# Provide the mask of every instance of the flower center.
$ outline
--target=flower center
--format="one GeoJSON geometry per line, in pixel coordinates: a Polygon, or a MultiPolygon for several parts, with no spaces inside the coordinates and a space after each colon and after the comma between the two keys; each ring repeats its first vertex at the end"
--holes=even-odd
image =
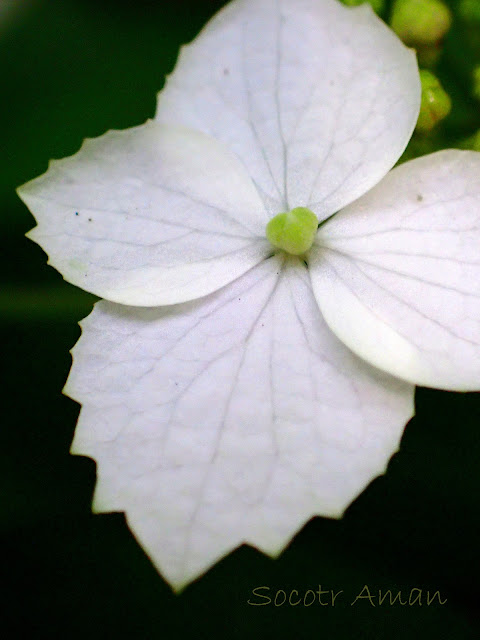
{"type": "Polygon", "coordinates": [[[278,214],[269,221],[266,227],[266,236],[272,245],[283,250],[292,255],[301,255],[310,249],[313,243],[318,227],[318,220],[316,215],[309,209],[302,207],[298,207],[288,212],[278,214]]]}

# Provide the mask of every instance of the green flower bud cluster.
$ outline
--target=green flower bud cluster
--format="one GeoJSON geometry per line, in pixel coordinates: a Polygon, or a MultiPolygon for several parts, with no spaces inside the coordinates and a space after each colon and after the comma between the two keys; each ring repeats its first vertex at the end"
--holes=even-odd
{"type": "Polygon", "coordinates": [[[391,27],[407,45],[414,46],[435,44],[442,40],[451,26],[452,18],[449,8],[440,0],[396,0],[391,17],[391,27]]]}
{"type": "Polygon", "coordinates": [[[449,96],[442,87],[438,79],[434,74],[427,70],[421,70],[420,73],[422,91],[420,112],[416,127],[417,131],[424,133],[431,131],[435,126],[449,114],[451,109],[451,100],[449,96]]]}
{"type": "Polygon", "coordinates": [[[441,0],[395,0],[390,21],[391,27],[403,41],[406,45],[416,48],[419,61],[422,66],[432,67],[436,64],[441,53],[441,47],[443,39],[452,25],[452,14],[447,5],[441,0]]]}

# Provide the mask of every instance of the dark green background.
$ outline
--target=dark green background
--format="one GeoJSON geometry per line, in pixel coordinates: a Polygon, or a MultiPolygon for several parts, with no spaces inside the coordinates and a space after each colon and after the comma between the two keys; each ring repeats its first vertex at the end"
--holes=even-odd
{"type": "MultiPolygon", "coordinates": [[[[34,223],[13,188],[45,171],[48,159],[75,153],[84,137],[98,136],[110,128],[123,128],[138,124],[154,114],[155,94],[173,65],[179,44],[188,41],[222,2],[211,0],[142,1],[96,0],[18,0],[24,8],[0,28],[0,186],[2,361],[4,373],[0,457],[1,504],[0,519],[3,595],[0,604],[2,630],[11,617],[14,625],[6,638],[163,638],[187,636],[194,638],[456,638],[474,638],[478,569],[479,507],[480,397],[419,389],[416,395],[417,415],[407,426],[400,453],[393,458],[387,475],[375,481],[350,508],[342,521],[312,519],[278,560],[272,561],[249,547],[237,550],[179,596],[172,595],[128,530],[122,514],[91,516],[90,503],[95,480],[94,461],[68,455],[79,406],[60,394],[70,366],[69,350],[80,336],[77,321],[88,313],[95,299],[69,285],[50,267],[42,250],[22,236],[34,223]],[[253,607],[247,604],[252,588],[266,584],[274,590],[319,588],[345,590],[336,607],[253,607]],[[365,583],[373,590],[439,589],[448,604],[417,607],[349,605],[365,583]]],[[[453,113],[431,140],[413,144],[433,149],[457,142],[480,127],[479,107],[470,96],[470,72],[475,60],[480,61],[477,39],[480,27],[468,28],[457,19],[438,72],[454,101],[453,113]]]]}

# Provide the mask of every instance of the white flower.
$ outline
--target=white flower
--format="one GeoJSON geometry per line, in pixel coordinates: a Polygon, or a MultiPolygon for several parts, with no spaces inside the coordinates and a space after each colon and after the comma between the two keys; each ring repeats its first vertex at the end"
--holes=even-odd
{"type": "Polygon", "coordinates": [[[301,526],[315,514],[338,518],[367,484],[384,470],[413,411],[414,384],[461,391],[480,388],[480,156],[471,152],[446,151],[409,162],[387,173],[399,158],[414,128],[420,104],[419,76],[414,56],[366,5],[352,11],[333,0],[236,0],[219,13],[182,55],[159,100],[155,122],[87,141],[75,156],[53,163],[46,174],[22,187],[19,193],[40,223],[29,235],[43,247],[65,279],[104,298],[85,321],[65,392],[82,405],[72,452],[96,458],[98,475],[94,504],[95,511],[125,511],[130,527],[166,579],[178,590],[235,547],[246,542],[273,556],[279,553],[301,526]],[[277,215],[299,207],[309,208],[322,223],[310,249],[300,258],[274,250],[266,237],[266,223],[277,215]]]}

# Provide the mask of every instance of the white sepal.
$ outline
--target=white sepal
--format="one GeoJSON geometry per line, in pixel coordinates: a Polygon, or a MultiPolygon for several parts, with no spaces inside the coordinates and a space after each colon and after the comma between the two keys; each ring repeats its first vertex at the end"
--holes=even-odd
{"type": "Polygon", "coordinates": [[[104,302],[98,303],[93,312],[82,324],[83,334],[73,353],[74,363],[65,392],[83,405],[72,452],[96,458],[98,478],[94,506],[96,511],[125,511],[130,526],[159,571],[178,590],[238,545],[246,542],[271,555],[277,555],[306,521],[316,514],[337,518],[374,477],[384,472],[390,456],[397,450],[403,427],[413,413],[413,387],[370,367],[339,342],[321,319],[304,265],[299,259],[283,262],[274,256],[221,290],[201,300],[159,309],[128,308],[104,302]]]}
{"type": "Polygon", "coordinates": [[[47,173],[21,187],[18,193],[38,220],[38,226],[28,234],[49,254],[49,261],[69,282],[108,300],[128,305],[151,306],[176,303],[206,295],[233,280],[266,257],[272,251],[263,235],[267,217],[263,203],[242,164],[219,143],[204,134],[179,127],[165,127],[153,121],[124,131],[111,131],[97,139],[87,140],[75,156],[52,162],[47,173]]]}
{"type": "Polygon", "coordinates": [[[309,260],[315,296],[326,321],[339,338],[356,353],[377,367],[418,385],[458,391],[479,390],[480,383],[480,153],[449,150],[425,156],[401,165],[395,169],[375,188],[321,227],[309,260]]]}
{"type": "Polygon", "coordinates": [[[335,0],[237,0],[229,4],[214,17],[192,44],[182,49],[176,68],[159,96],[156,119],[166,124],[179,123],[205,132],[226,144],[242,161],[257,185],[272,216],[299,206],[309,207],[322,220],[360,196],[380,180],[400,157],[414,129],[420,106],[420,81],[414,52],[406,48],[392,31],[377,17],[368,5],[350,10],[335,0]]]}

